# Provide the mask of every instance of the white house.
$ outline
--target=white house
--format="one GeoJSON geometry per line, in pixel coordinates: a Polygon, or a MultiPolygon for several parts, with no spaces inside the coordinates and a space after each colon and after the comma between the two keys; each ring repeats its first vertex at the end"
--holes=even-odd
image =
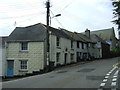
{"type": "Polygon", "coordinates": [[[74,39],[61,30],[50,27],[49,30],[50,28],[50,60],[55,62],[55,66],[60,65],[64,65],[76,62],[76,53],[75,49],[76,43],[74,39]]]}

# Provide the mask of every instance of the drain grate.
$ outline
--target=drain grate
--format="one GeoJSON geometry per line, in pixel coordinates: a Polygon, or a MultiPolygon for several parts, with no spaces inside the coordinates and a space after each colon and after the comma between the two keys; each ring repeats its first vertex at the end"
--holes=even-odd
{"type": "Polygon", "coordinates": [[[83,69],[76,71],[79,72],[90,72],[96,69],[94,68],[85,68],[87,69],[83,69]]]}
{"type": "Polygon", "coordinates": [[[67,71],[59,71],[56,73],[65,73],[69,71],[67,71]]]}
{"type": "Polygon", "coordinates": [[[91,80],[103,80],[104,78],[104,76],[86,76],[86,79],[91,80]]]}

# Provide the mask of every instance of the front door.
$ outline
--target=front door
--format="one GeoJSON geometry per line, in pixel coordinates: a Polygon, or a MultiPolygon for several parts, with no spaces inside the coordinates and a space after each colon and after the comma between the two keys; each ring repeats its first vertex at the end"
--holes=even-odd
{"type": "Polygon", "coordinates": [[[65,61],[65,66],[67,62],[67,54],[66,52],[64,57],[65,61]]]}
{"type": "Polygon", "coordinates": [[[14,60],[8,60],[7,63],[7,76],[13,76],[14,74],[14,60]]]}

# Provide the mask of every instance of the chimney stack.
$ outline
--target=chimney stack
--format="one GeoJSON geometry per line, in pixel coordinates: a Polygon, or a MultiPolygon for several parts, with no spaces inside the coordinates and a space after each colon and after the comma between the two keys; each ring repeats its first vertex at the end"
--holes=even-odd
{"type": "Polygon", "coordinates": [[[85,31],[85,35],[89,38],[90,38],[90,30],[86,29],[85,31]]]}

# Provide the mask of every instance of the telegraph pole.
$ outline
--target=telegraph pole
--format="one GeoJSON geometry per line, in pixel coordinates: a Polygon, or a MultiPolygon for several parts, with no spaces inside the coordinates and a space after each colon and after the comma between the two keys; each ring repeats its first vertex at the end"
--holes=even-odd
{"type": "Polygon", "coordinates": [[[50,52],[49,48],[50,50],[49,45],[49,24],[50,12],[50,0],[47,0],[46,4],[47,12],[46,18],[47,28],[47,61],[48,71],[50,68],[50,52]]]}

